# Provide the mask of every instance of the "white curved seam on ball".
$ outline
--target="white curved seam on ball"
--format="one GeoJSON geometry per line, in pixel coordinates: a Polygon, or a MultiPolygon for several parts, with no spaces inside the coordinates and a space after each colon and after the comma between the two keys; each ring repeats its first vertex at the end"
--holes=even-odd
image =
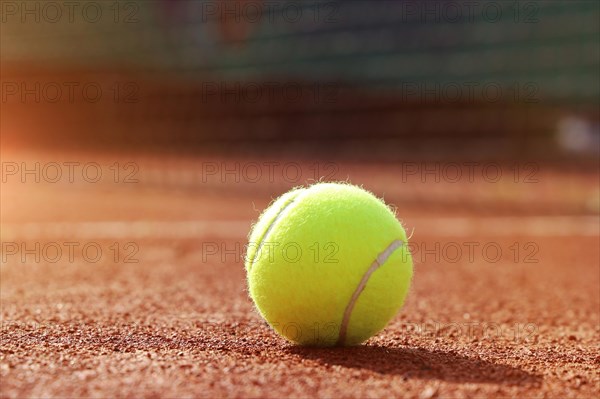
{"type": "Polygon", "coordinates": [[[343,345],[346,338],[347,330],[350,318],[354,307],[360,295],[364,289],[371,275],[379,268],[383,265],[396,249],[400,248],[404,243],[400,240],[394,240],[383,252],[378,255],[364,275],[359,283],[345,309],[339,334],[337,345],[343,345]]]}
{"type": "Polygon", "coordinates": [[[291,204],[294,203],[297,197],[301,193],[297,193],[299,194],[294,197],[283,207],[280,210],[267,229],[261,239],[256,250],[255,254],[250,263],[249,268],[251,268],[260,252],[264,243],[265,243],[267,237],[277,222],[282,216],[291,204]]]}

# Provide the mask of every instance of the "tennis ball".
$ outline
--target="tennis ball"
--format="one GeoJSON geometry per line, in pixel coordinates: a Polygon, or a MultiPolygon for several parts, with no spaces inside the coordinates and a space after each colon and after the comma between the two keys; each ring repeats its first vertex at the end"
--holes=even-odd
{"type": "Polygon", "coordinates": [[[367,190],[345,183],[319,183],[308,187],[293,189],[274,201],[262,214],[250,233],[245,265],[250,295],[263,318],[281,335],[295,343],[314,346],[357,345],[383,329],[401,307],[407,294],[412,276],[412,259],[408,248],[406,233],[391,209],[367,190]]]}

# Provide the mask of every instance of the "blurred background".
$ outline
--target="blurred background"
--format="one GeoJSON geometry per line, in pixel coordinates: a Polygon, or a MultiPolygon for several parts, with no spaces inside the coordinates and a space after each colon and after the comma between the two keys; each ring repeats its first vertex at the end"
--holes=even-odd
{"type": "MultiPolygon", "coordinates": [[[[216,192],[245,190],[274,196],[292,186],[318,180],[350,180],[409,204],[447,209],[519,212],[598,213],[597,173],[600,142],[599,108],[600,96],[600,5],[595,1],[492,1],[474,2],[406,1],[154,1],[2,2],[1,47],[3,183],[43,180],[48,162],[69,159],[84,165],[99,156],[105,177],[116,173],[110,165],[141,184],[216,192]],[[297,160],[296,173],[282,168],[297,160]],[[279,162],[275,171],[267,163],[279,162]]],[[[68,166],[60,164],[60,172],[66,175],[68,166]]]]}
{"type": "MultiPolygon", "coordinates": [[[[99,187],[195,191],[218,199],[225,195],[258,194],[266,201],[293,186],[321,180],[350,180],[417,211],[507,213],[597,214],[600,202],[597,178],[600,149],[600,5],[595,1],[491,1],[475,2],[407,1],[156,1],[2,2],[1,61],[2,88],[1,111],[2,183],[39,190],[39,182],[73,190],[99,187]],[[69,164],[74,161],[84,176],[68,182],[69,164]],[[88,177],[93,166],[99,165],[100,181],[88,177]]],[[[22,203],[23,196],[12,190],[14,201],[4,201],[3,219],[38,219],[22,203]]],[[[79,218],[104,217],[93,207],[81,210],[79,218]]],[[[58,204],[74,204],[62,191],[58,204]]],[[[44,203],[30,206],[45,215],[44,203]]],[[[65,207],[63,213],[74,214],[77,208],[65,207]]],[[[26,196],[46,200],[50,194],[26,196]]],[[[199,209],[211,209],[200,201],[199,209]]]]}
{"type": "Polygon", "coordinates": [[[154,0],[146,1],[18,2],[4,1],[2,7],[2,147],[62,147],[184,151],[194,153],[276,153],[357,159],[400,160],[408,158],[446,158],[545,159],[597,157],[599,144],[599,4],[595,1],[347,1],[196,1],[154,0]]]}

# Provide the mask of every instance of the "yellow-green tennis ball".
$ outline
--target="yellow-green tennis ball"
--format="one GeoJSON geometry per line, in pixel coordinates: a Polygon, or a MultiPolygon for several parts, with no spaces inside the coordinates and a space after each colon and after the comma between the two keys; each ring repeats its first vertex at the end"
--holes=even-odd
{"type": "Polygon", "coordinates": [[[260,313],[275,330],[289,340],[298,344],[323,346],[359,344],[383,329],[399,310],[407,294],[413,273],[412,262],[404,229],[391,210],[380,200],[371,193],[353,185],[341,183],[320,183],[308,187],[295,189],[283,195],[264,211],[251,231],[245,264],[250,294],[260,313]]]}

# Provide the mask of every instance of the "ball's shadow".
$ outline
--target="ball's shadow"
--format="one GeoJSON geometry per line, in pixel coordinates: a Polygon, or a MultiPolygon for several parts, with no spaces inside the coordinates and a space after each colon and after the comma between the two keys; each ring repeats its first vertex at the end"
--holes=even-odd
{"type": "Polygon", "coordinates": [[[310,359],[326,365],[337,365],[342,367],[369,370],[382,374],[402,376],[407,379],[429,379],[465,383],[494,383],[506,385],[533,386],[540,386],[543,377],[525,371],[518,368],[460,355],[451,352],[435,351],[419,348],[392,348],[366,345],[346,348],[311,348],[295,346],[289,347],[286,350],[305,359],[310,359]]]}

